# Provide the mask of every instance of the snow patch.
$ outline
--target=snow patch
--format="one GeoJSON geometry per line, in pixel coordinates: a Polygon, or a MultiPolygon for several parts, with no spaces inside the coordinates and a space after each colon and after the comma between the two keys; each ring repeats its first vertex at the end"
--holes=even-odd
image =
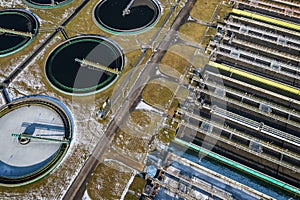
{"type": "Polygon", "coordinates": [[[17,6],[22,5],[22,0],[12,0],[14,1],[8,0],[1,0],[0,3],[0,7],[6,8],[10,8],[19,7],[17,6]]]}
{"type": "Polygon", "coordinates": [[[133,173],[124,190],[121,196],[120,200],[124,200],[125,197],[128,191],[128,190],[134,179],[136,174],[134,173],[133,173]]]}
{"type": "Polygon", "coordinates": [[[86,190],[82,198],[82,200],[91,200],[91,199],[88,194],[87,190],[86,190]]]}
{"type": "Polygon", "coordinates": [[[168,78],[165,74],[161,73],[160,70],[156,70],[156,75],[166,78],[168,78]]]}
{"type": "Polygon", "coordinates": [[[140,101],[137,106],[136,109],[139,110],[146,110],[155,112],[161,114],[163,114],[163,112],[158,110],[158,109],[155,108],[148,104],[143,101],[140,101]]]}

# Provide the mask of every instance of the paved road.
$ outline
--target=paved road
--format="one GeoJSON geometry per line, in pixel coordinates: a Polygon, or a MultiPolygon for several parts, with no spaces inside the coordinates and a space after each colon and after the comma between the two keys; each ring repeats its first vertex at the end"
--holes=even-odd
{"type": "Polygon", "coordinates": [[[119,127],[120,122],[127,116],[127,112],[141,92],[142,92],[143,88],[138,86],[143,85],[150,80],[152,74],[155,74],[156,70],[157,63],[159,63],[169,47],[173,43],[176,36],[176,31],[180,29],[181,24],[185,22],[188,17],[189,13],[196,1],[197,0],[189,0],[177,16],[170,29],[159,45],[158,49],[151,58],[151,62],[144,66],[143,72],[137,79],[134,86],[130,90],[126,98],[124,98],[121,109],[117,110],[114,118],[109,125],[106,132],[104,137],[99,141],[92,154],[83,167],[65,195],[64,198],[65,200],[74,199],[80,199],[83,195],[86,188],[86,183],[90,180],[91,176],[97,165],[102,159],[102,156],[106,150],[110,147],[113,138],[119,127]]]}
{"type": "MultiPolygon", "coordinates": [[[[124,90],[131,79],[134,73],[135,75],[136,70],[140,70],[142,71],[145,67],[141,70],[141,69],[137,67],[140,65],[150,49],[151,48],[146,48],[148,49],[143,50],[142,54],[140,55],[135,64],[132,71],[131,69],[128,75],[125,75],[128,77],[122,83],[122,85],[118,86],[118,87],[112,98],[112,104],[114,104],[113,100],[114,101],[118,101],[116,100],[121,97],[124,90]]],[[[169,12],[168,14],[161,25],[152,38],[148,45],[148,46],[152,46],[153,44],[157,39],[163,29],[165,25],[169,20],[177,5],[179,4],[180,0],[177,0],[177,4],[176,5],[171,7],[169,12]]]]}
{"type": "Polygon", "coordinates": [[[108,152],[107,150],[103,156],[103,160],[106,159],[111,159],[119,161],[129,167],[137,171],[143,171],[145,166],[144,164],[132,159],[132,158],[123,155],[114,149],[110,148],[108,152]]]}

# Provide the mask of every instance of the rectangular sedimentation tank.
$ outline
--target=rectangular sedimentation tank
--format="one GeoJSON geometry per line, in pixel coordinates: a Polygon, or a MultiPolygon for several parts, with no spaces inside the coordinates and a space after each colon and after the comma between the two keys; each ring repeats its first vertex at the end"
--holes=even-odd
{"type": "Polygon", "coordinates": [[[240,163],[248,169],[256,169],[254,176],[261,173],[269,175],[267,182],[274,182],[268,179],[273,176],[277,186],[299,195],[300,175],[300,83],[299,75],[300,57],[299,53],[300,47],[300,27],[297,23],[300,18],[299,12],[300,4],[290,5],[289,1],[267,0],[255,5],[251,4],[246,0],[235,0],[235,7],[223,24],[218,24],[218,33],[221,38],[211,41],[210,45],[213,49],[211,56],[211,60],[206,67],[204,72],[205,78],[204,83],[206,87],[202,87],[203,81],[192,77],[193,83],[190,87],[195,93],[205,95],[204,101],[201,105],[201,112],[189,109],[178,109],[178,113],[183,119],[188,118],[181,123],[177,134],[183,140],[177,139],[179,143],[201,151],[206,151],[196,146],[208,142],[204,138],[210,137],[218,142],[208,154],[221,155],[232,160],[234,168],[240,163]],[[221,102],[225,101],[227,105],[226,109],[212,107],[211,97],[221,102]],[[197,132],[196,139],[189,135],[188,130],[197,132]],[[284,182],[293,185],[290,189],[284,188],[284,182]],[[217,122],[221,118],[226,120],[224,124],[217,122]],[[282,10],[287,4],[290,6],[289,10],[282,10]],[[224,90],[222,95],[218,94],[218,90],[224,90]],[[215,115],[216,119],[211,121],[211,115],[215,115]],[[184,142],[192,140],[195,145],[184,142]],[[289,18],[286,14],[292,10],[289,18]],[[211,127],[206,130],[202,127],[211,127]],[[223,83],[217,81],[221,78],[223,83]]]}

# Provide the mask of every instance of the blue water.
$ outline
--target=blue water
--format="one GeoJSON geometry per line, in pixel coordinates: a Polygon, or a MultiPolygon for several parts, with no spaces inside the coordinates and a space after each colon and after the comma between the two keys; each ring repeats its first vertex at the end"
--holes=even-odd
{"type": "MultiPolygon", "coordinates": [[[[191,178],[192,177],[196,177],[219,188],[229,192],[230,193],[231,193],[233,198],[236,199],[250,200],[254,200],[257,199],[240,190],[233,187],[208,176],[197,171],[188,166],[186,166],[182,164],[177,162],[173,162],[172,165],[173,166],[178,169],[180,169],[180,174],[191,178]]],[[[207,193],[204,191],[200,191],[200,192],[209,196],[209,193],[207,193]]]]}
{"type": "Polygon", "coordinates": [[[159,191],[159,192],[155,198],[153,199],[158,200],[184,200],[184,198],[177,196],[177,195],[173,197],[169,195],[166,193],[166,189],[165,188],[161,188],[159,191]]]}
{"type": "Polygon", "coordinates": [[[232,169],[225,165],[221,163],[219,163],[207,157],[202,158],[200,162],[199,163],[199,158],[197,153],[191,150],[186,150],[186,147],[182,152],[182,148],[177,145],[173,143],[174,144],[170,144],[169,151],[170,151],[182,157],[200,165],[218,173],[238,182],[272,197],[279,200],[286,200],[293,197],[292,195],[285,191],[279,189],[258,179],[256,179],[246,174],[244,174],[233,169],[232,169]]]}

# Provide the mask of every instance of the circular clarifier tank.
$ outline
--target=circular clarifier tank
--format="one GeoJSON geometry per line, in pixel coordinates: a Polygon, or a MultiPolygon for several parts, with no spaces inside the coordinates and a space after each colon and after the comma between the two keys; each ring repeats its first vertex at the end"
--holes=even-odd
{"type": "Polygon", "coordinates": [[[52,86],[61,92],[73,95],[87,95],[102,91],[112,85],[117,79],[121,73],[124,63],[124,57],[121,48],[113,41],[104,37],[92,35],[85,36],[81,36],[70,39],[60,45],[52,51],[47,60],[45,69],[46,75],[52,86]]]}
{"type": "Polygon", "coordinates": [[[61,161],[65,155],[71,143],[73,131],[73,123],[71,115],[66,107],[57,100],[49,97],[41,96],[32,96],[16,100],[0,108],[0,122],[1,126],[0,133],[0,185],[10,187],[24,185],[35,181],[43,177],[52,171],[61,161]]]}
{"type": "Polygon", "coordinates": [[[160,7],[156,0],[121,0],[117,1],[113,0],[104,0],[97,5],[94,10],[94,19],[98,26],[107,31],[115,34],[138,33],[147,30],[153,26],[157,22],[160,15],[160,7]]]}
{"type": "Polygon", "coordinates": [[[36,36],[38,32],[39,24],[36,16],[32,13],[28,11],[20,9],[9,9],[5,10],[1,10],[0,13],[0,57],[6,56],[14,53],[22,49],[32,42],[32,41],[36,36]]]}
{"type": "Polygon", "coordinates": [[[33,7],[38,8],[54,8],[62,6],[72,2],[74,0],[24,0],[26,4],[27,4],[33,7]]]}

